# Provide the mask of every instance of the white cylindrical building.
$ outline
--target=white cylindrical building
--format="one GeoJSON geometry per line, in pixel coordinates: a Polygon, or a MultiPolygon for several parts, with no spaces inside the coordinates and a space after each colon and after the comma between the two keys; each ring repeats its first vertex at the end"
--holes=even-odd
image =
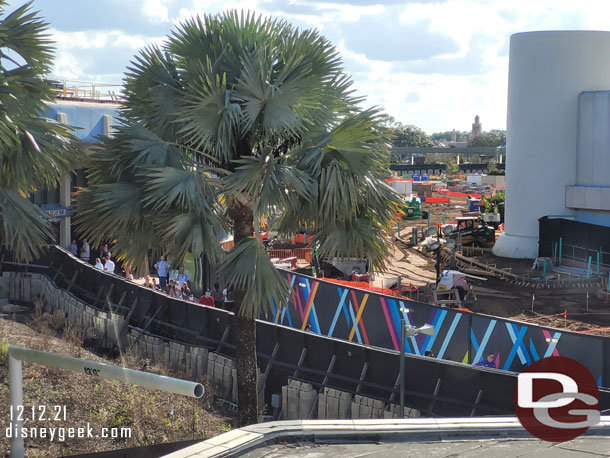
{"type": "Polygon", "coordinates": [[[498,239],[493,251],[495,255],[514,258],[535,258],[538,252],[538,219],[543,216],[554,215],[572,216],[575,212],[565,207],[566,186],[574,186],[576,179],[577,120],[578,95],[583,91],[610,90],[610,32],[584,31],[549,31],[521,33],[511,36],[510,45],[507,124],[505,234],[498,239]]]}

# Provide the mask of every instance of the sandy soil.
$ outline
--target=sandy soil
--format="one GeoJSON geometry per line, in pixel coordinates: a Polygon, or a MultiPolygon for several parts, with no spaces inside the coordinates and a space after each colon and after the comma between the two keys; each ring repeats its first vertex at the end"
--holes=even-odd
{"type": "MultiPolygon", "coordinates": [[[[610,327],[610,306],[597,299],[597,288],[588,288],[537,289],[516,286],[502,280],[490,277],[486,281],[470,280],[477,297],[477,304],[468,308],[481,313],[519,320],[562,329],[566,328],[575,331],[579,331],[610,327]],[[567,311],[567,320],[559,314],[567,311]],[[532,313],[532,295],[534,300],[532,313]]],[[[400,242],[396,242],[389,264],[388,275],[400,275],[404,278],[403,283],[411,283],[415,286],[420,287],[435,281],[435,260],[433,256],[400,242]]],[[[423,204],[422,209],[431,211],[431,226],[442,222],[443,214],[447,222],[454,221],[466,208],[465,198],[457,197],[447,204],[423,204]]],[[[532,261],[501,258],[488,254],[472,257],[487,264],[496,264],[497,268],[512,268],[512,272],[519,275],[528,274],[532,277],[540,276],[540,272],[531,271],[532,261]]],[[[422,228],[427,227],[427,220],[401,221],[401,236],[403,240],[411,240],[411,227],[422,228]]],[[[590,333],[610,336],[610,329],[601,329],[590,333]]]]}

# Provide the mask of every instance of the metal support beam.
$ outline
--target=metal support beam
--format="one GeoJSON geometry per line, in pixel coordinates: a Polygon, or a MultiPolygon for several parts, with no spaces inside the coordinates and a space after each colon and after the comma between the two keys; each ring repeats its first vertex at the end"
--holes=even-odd
{"type": "Polygon", "coordinates": [[[363,366],[363,367],[359,380],[360,383],[357,386],[355,391],[356,393],[360,393],[361,388],[367,373],[369,365],[369,363],[370,362],[366,361],[363,366]]]}
{"type": "Polygon", "coordinates": [[[299,368],[303,365],[307,352],[307,348],[305,347],[303,347],[301,352],[300,357],[294,372],[293,376],[294,378],[298,378],[298,376],[299,368]]]}
{"type": "Polygon", "coordinates": [[[70,291],[78,275],[79,271],[75,271],[73,276],[68,285],[66,289],[68,291],[70,291]]]}
{"type": "Polygon", "coordinates": [[[225,329],[221,338],[215,351],[218,353],[219,352],[220,352],[223,345],[226,341],[229,336],[230,332],[230,328],[231,328],[230,324],[228,324],[225,329]]]}

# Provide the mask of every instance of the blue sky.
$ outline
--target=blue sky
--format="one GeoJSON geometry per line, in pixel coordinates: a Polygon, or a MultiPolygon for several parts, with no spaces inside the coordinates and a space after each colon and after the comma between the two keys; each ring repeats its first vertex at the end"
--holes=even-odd
{"type": "MultiPolygon", "coordinates": [[[[299,27],[318,29],[337,46],[359,93],[367,98],[367,105],[379,105],[404,124],[415,124],[429,133],[454,129],[469,130],[475,114],[480,116],[484,130],[505,129],[508,68],[508,46],[510,35],[519,32],[537,30],[603,30],[608,28],[610,2],[599,0],[443,0],[436,1],[354,0],[311,1],[307,0],[233,0],[217,2],[209,0],[34,0],[34,6],[50,24],[50,31],[56,43],[56,59],[52,76],[58,79],[120,84],[123,72],[139,49],[151,43],[160,43],[180,21],[197,14],[221,12],[226,9],[249,9],[268,15],[285,18],[299,27]]],[[[24,2],[9,1],[8,12],[24,2]]]]}

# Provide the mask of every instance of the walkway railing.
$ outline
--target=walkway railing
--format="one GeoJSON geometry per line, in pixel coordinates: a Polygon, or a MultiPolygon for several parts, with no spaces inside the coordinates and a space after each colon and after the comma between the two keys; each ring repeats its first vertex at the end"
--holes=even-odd
{"type": "Polygon", "coordinates": [[[73,81],[63,80],[65,81],[51,83],[57,98],[74,99],[101,102],[122,103],[123,97],[121,93],[122,85],[116,84],[106,84],[93,82],[73,81]]]}

